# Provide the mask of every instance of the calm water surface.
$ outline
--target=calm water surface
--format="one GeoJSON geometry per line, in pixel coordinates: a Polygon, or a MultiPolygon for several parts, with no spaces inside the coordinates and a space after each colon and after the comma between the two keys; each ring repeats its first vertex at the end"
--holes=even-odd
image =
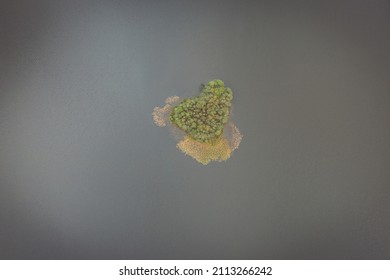
{"type": "Polygon", "coordinates": [[[0,86],[0,257],[4,259],[297,259],[390,258],[390,172],[390,134],[389,130],[390,108],[390,66],[389,47],[390,6],[388,1],[292,1],[221,1],[108,1],[102,2],[36,1],[7,1],[1,11],[0,86]],[[227,162],[202,166],[176,149],[174,140],[168,130],[155,127],[151,117],[152,108],[161,105],[167,96],[191,96],[197,94],[200,84],[215,78],[222,79],[234,92],[234,120],[244,136],[240,147],[227,162]]]}

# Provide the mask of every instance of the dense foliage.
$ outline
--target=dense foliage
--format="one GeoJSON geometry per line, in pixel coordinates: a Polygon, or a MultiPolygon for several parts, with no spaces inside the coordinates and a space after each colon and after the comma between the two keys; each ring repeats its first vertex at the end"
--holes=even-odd
{"type": "Polygon", "coordinates": [[[228,121],[233,95],[231,89],[224,86],[224,83],[220,80],[212,80],[206,85],[202,87],[200,95],[196,97],[185,99],[176,106],[173,109],[170,115],[170,121],[181,129],[186,132],[188,136],[197,141],[210,144],[214,143],[222,136],[224,126],[228,121]]]}

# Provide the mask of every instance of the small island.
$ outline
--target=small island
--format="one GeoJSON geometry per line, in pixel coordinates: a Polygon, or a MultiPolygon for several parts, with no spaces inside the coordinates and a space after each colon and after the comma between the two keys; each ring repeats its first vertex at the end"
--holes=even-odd
{"type": "Polygon", "coordinates": [[[166,99],[164,107],[155,107],[152,114],[155,124],[161,127],[168,125],[179,134],[180,141],[176,144],[179,149],[199,162],[205,165],[212,161],[224,161],[229,158],[234,150],[238,148],[242,138],[240,131],[229,119],[231,112],[233,93],[231,89],[225,86],[223,81],[217,79],[209,82],[201,87],[200,94],[192,98],[186,98],[182,100],[177,96],[173,96],[166,99]]]}

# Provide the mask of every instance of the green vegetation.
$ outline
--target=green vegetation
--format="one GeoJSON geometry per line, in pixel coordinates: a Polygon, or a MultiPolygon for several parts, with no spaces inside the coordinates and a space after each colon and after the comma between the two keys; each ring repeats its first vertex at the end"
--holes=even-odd
{"type": "Polygon", "coordinates": [[[199,96],[192,98],[185,99],[176,106],[173,109],[170,115],[170,121],[186,133],[190,137],[196,141],[213,144],[222,136],[224,126],[228,121],[233,94],[230,88],[225,87],[223,82],[220,80],[212,80],[202,88],[199,96]]]}

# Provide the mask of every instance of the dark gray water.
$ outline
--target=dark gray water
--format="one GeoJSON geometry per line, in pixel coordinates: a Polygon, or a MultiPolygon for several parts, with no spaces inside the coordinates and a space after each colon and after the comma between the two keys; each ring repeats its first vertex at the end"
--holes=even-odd
{"type": "Polygon", "coordinates": [[[390,258],[390,55],[390,1],[339,1],[2,1],[0,14],[0,258],[5,259],[255,259],[367,259],[390,258]],[[234,92],[234,119],[244,136],[240,147],[227,162],[203,166],[177,150],[169,130],[154,126],[151,116],[154,107],[162,105],[165,98],[172,95],[196,95],[200,84],[215,78],[221,78],[234,92]]]}

